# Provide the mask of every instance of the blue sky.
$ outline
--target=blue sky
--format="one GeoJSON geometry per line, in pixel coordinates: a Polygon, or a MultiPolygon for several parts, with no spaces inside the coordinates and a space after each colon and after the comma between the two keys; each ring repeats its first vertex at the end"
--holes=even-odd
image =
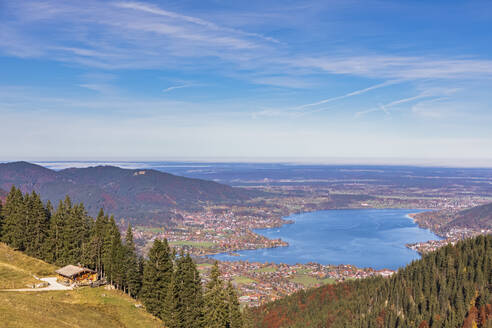
{"type": "Polygon", "coordinates": [[[204,158],[295,159],[357,162],[366,161],[393,163],[461,163],[469,165],[492,165],[492,4],[488,1],[341,1],[228,1],[224,0],[176,1],[30,1],[0,1],[0,109],[2,149],[0,159],[154,159],[204,158]]]}

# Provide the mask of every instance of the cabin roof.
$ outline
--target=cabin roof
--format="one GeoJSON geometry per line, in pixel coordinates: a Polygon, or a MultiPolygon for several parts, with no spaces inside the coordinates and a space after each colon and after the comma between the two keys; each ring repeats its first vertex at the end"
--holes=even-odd
{"type": "Polygon", "coordinates": [[[55,271],[57,273],[65,277],[71,278],[80,274],[82,274],[87,272],[96,273],[93,270],[86,268],[73,265],[68,265],[66,266],[61,268],[55,271]]]}

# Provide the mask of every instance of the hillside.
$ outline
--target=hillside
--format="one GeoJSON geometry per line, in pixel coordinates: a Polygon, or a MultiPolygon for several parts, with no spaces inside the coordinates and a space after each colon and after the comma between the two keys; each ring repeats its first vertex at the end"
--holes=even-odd
{"type": "Polygon", "coordinates": [[[459,212],[453,220],[447,224],[449,228],[456,227],[460,227],[476,229],[492,229],[492,203],[478,206],[459,212]]]}
{"type": "Polygon", "coordinates": [[[206,203],[232,203],[249,199],[256,194],[252,192],[205,180],[186,178],[153,170],[132,170],[109,166],[102,166],[86,168],[75,168],[56,171],[25,162],[0,164],[0,188],[8,191],[13,184],[25,192],[37,191],[43,195],[43,200],[48,200],[56,204],[68,194],[75,203],[83,202],[90,215],[95,216],[100,208],[115,215],[120,218],[133,219],[137,218],[141,221],[154,221],[161,222],[171,216],[174,209],[187,210],[198,209],[206,203]]]}
{"type": "Polygon", "coordinates": [[[390,278],[377,278],[326,286],[296,293],[290,296],[250,311],[249,315],[255,322],[254,326],[267,328],[290,327],[425,327],[492,327],[492,235],[467,240],[454,246],[447,246],[412,263],[390,278]]]}
{"type": "Polygon", "coordinates": [[[451,212],[446,210],[433,212],[425,212],[415,215],[415,220],[422,228],[428,228],[441,235],[445,235],[450,230],[454,228],[468,228],[476,231],[485,230],[492,230],[492,203],[481,205],[457,212],[451,212]]]}
{"type": "MultiPolygon", "coordinates": [[[[45,327],[100,327],[103,322],[105,327],[162,327],[161,322],[141,308],[134,307],[136,301],[119,291],[88,287],[70,291],[18,292],[0,292],[0,322],[2,327],[16,328],[45,327]]],[[[0,243],[0,289],[7,288],[25,287],[23,284],[34,281],[30,274],[35,274],[41,276],[54,275],[55,266],[30,257],[18,251],[14,251],[7,246],[0,243]]]]}
{"type": "Polygon", "coordinates": [[[27,284],[40,283],[32,276],[35,275],[41,277],[53,274],[57,267],[40,260],[30,257],[19,251],[15,251],[3,243],[0,243],[0,289],[25,288],[27,284]]]}

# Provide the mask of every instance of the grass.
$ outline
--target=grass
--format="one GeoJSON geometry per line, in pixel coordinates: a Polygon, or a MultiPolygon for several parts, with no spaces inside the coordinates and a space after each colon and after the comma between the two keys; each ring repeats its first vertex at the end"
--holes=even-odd
{"type": "Polygon", "coordinates": [[[261,273],[272,273],[277,271],[278,270],[274,267],[270,266],[266,266],[256,270],[254,271],[261,273]]]}
{"type": "Polygon", "coordinates": [[[292,281],[303,285],[306,287],[313,287],[317,285],[324,284],[328,284],[335,283],[335,280],[331,278],[319,279],[316,278],[312,276],[305,274],[298,274],[289,279],[292,281]]]}
{"type": "Polygon", "coordinates": [[[92,288],[87,287],[72,291],[32,292],[27,293],[7,292],[2,292],[0,299],[0,322],[10,328],[23,327],[27,328],[42,327],[113,327],[161,327],[162,323],[144,310],[134,307],[136,301],[119,291],[112,290],[108,291],[103,288],[92,288]]]}
{"type": "Polygon", "coordinates": [[[234,277],[234,282],[236,282],[238,284],[250,284],[255,282],[254,280],[244,276],[234,277]]]}
{"type": "Polygon", "coordinates": [[[33,275],[40,277],[49,276],[54,276],[57,268],[56,266],[49,264],[40,260],[35,259],[26,255],[21,252],[13,250],[4,244],[0,242],[0,289],[17,288],[25,288],[27,284],[39,283],[39,281],[34,278],[33,275]]]}
{"type": "Polygon", "coordinates": [[[181,241],[173,241],[169,242],[170,245],[175,246],[189,246],[205,248],[211,248],[215,245],[214,244],[213,242],[205,241],[191,241],[183,240],[181,241]]]}
{"type": "MultiPolygon", "coordinates": [[[[106,290],[102,287],[98,288],[86,287],[70,291],[58,291],[24,292],[4,291],[0,292],[0,327],[23,328],[80,327],[84,328],[101,327],[134,327],[138,328],[151,327],[162,327],[162,322],[148,313],[142,308],[135,308],[136,301],[120,291],[106,290]]],[[[39,276],[53,276],[56,267],[11,249],[4,244],[0,244],[0,288],[23,288],[26,282],[40,282],[32,278],[32,274],[39,276]]]]}

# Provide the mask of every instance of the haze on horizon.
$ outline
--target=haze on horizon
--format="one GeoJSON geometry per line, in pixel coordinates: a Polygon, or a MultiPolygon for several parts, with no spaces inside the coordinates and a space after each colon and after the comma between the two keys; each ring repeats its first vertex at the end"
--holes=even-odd
{"type": "Polygon", "coordinates": [[[244,159],[304,162],[334,161],[350,163],[492,166],[492,34],[492,4],[488,1],[317,1],[266,1],[230,2],[212,0],[194,1],[86,1],[0,1],[0,109],[2,150],[0,160],[125,159],[129,160],[192,159],[244,159]]]}

